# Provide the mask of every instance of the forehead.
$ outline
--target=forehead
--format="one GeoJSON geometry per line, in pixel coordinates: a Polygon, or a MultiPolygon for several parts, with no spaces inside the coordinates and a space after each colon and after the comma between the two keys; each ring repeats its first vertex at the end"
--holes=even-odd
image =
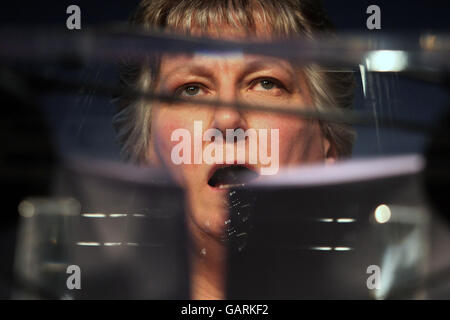
{"type": "Polygon", "coordinates": [[[162,62],[167,64],[180,63],[215,63],[224,61],[231,62],[237,62],[237,63],[246,61],[247,62],[264,59],[270,60],[270,58],[258,55],[247,55],[240,51],[226,52],[219,52],[200,51],[190,54],[166,54],[162,56],[162,62]]]}
{"type": "MultiPolygon", "coordinates": [[[[242,42],[246,41],[270,41],[286,37],[287,34],[281,35],[279,31],[277,32],[268,16],[261,12],[261,8],[253,6],[252,13],[253,22],[249,24],[248,19],[244,19],[242,13],[232,12],[228,14],[222,13],[225,17],[219,16],[215,19],[209,18],[208,22],[203,21],[195,13],[190,17],[183,16],[178,19],[169,19],[168,31],[176,33],[187,34],[194,37],[205,37],[209,38],[242,42]]],[[[211,53],[199,52],[189,58],[212,58],[231,59],[235,61],[245,58],[241,53],[237,52],[226,53],[221,55],[211,53]]],[[[172,56],[165,56],[171,59],[185,59],[189,56],[172,56]]]]}
{"type": "Polygon", "coordinates": [[[253,27],[248,27],[237,24],[236,25],[224,24],[223,23],[213,24],[210,23],[207,29],[194,25],[190,30],[190,35],[197,37],[209,37],[214,39],[233,40],[238,40],[246,41],[250,40],[255,41],[264,41],[276,39],[278,36],[273,33],[270,24],[264,23],[258,24],[253,27]]]}
{"type": "MultiPolygon", "coordinates": [[[[269,56],[249,54],[245,54],[240,51],[232,52],[197,52],[193,54],[166,54],[162,56],[159,73],[168,74],[185,70],[185,71],[194,70],[197,65],[198,69],[215,68],[219,66],[252,69],[263,68],[273,68],[278,67],[290,73],[294,70],[294,65],[289,61],[269,56]]],[[[256,25],[252,30],[250,30],[238,24],[233,24],[210,24],[208,28],[201,28],[194,24],[189,31],[192,36],[198,36],[235,41],[270,41],[276,39],[276,35],[272,33],[270,25],[261,23],[256,25]]]]}

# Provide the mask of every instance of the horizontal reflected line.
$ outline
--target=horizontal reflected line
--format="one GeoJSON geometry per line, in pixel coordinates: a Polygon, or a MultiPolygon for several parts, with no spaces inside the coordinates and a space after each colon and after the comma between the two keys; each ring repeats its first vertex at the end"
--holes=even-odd
{"type": "Polygon", "coordinates": [[[350,247],[339,246],[337,247],[322,246],[315,246],[317,247],[312,247],[308,248],[311,250],[320,251],[350,251],[354,249],[350,247]]]}

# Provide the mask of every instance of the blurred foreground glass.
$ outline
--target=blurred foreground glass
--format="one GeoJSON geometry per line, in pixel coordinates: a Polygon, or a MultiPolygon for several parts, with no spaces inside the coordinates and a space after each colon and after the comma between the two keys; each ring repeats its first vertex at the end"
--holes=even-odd
{"type": "Polygon", "coordinates": [[[28,199],[20,203],[21,224],[15,259],[16,287],[13,299],[174,299],[187,298],[189,294],[187,248],[185,229],[182,191],[164,179],[159,171],[108,162],[78,158],[72,160],[61,169],[55,180],[55,195],[66,195],[72,198],[60,200],[56,198],[28,199]],[[79,268],[80,288],[73,288],[75,272],[66,268],[73,265],[79,268]]]}
{"type": "Polygon", "coordinates": [[[29,198],[19,204],[20,221],[14,266],[15,286],[12,299],[56,299],[71,298],[66,293],[66,270],[73,255],[73,248],[72,244],[75,237],[74,231],[81,208],[79,202],[74,199],[42,198],[29,198]]]}

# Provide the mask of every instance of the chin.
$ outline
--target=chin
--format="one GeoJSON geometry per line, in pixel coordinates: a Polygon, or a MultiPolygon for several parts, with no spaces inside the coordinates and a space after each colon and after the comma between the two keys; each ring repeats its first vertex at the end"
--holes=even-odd
{"type": "Polygon", "coordinates": [[[217,239],[221,239],[225,232],[226,228],[226,223],[229,219],[229,214],[225,207],[218,204],[215,206],[209,206],[206,208],[197,209],[194,214],[193,218],[203,231],[217,239]]]}

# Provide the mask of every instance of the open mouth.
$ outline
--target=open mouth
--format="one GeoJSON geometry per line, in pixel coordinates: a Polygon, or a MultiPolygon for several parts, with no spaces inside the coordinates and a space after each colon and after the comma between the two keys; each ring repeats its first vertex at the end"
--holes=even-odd
{"type": "Polygon", "coordinates": [[[216,170],[208,181],[208,185],[214,188],[223,189],[246,185],[249,182],[257,178],[259,175],[258,173],[244,166],[238,165],[231,165],[229,166],[221,167],[216,170]]]}

